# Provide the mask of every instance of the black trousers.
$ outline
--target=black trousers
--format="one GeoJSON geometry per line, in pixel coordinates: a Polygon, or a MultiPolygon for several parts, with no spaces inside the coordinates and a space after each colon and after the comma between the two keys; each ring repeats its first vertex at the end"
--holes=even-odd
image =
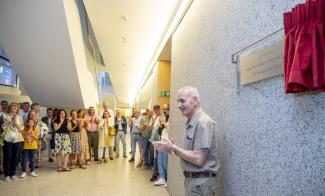
{"type": "Polygon", "coordinates": [[[8,176],[15,176],[16,174],[17,165],[18,161],[18,158],[22,148],[22,142],[13,143],[4,141],[3,152],[3,166],[5,177],[8,176]]]}

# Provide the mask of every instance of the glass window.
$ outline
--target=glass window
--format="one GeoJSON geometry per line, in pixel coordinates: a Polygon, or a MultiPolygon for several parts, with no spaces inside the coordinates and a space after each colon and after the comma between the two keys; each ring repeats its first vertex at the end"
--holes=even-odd
{"type": "Polygon", "coordinates": [[[17,75],[16,73],[12,68],[9,61],[5,60],[1,58],[0,59],[0,85],[12,86],[16,87],[17,85],[17,75]]]}

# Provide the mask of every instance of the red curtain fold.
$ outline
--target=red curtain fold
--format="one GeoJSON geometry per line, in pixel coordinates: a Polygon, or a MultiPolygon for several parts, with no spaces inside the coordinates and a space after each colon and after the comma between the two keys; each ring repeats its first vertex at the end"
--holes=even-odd
{"type": "Polygon", "coordinates": [[[325,90],[325,71],[324,67],[325,63],[324,55],[325,51],[325,31],[324,27],[325,15],[325,0],[309,0],[304,4],[299,4],[289,12],[284,13],[283,17],[284,23],[284,30],[285,34],[284,41],[284,69],[285,91],[287,93],[294,93],[303,92],[309,90],[325,90]]]}

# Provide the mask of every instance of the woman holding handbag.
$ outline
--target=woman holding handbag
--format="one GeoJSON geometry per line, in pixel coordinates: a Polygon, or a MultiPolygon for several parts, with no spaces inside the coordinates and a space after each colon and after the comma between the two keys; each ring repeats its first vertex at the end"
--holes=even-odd
{"type": "Polygon", "coordinates": [[[103,162],[107,163],[107,158],[106,158],[109,152],[110,161],[111,160],[113,160],[113,151],[114,141],[114,137],[116,134],[114,127],[114,125],[113,118],[111,118],[109,112],[104,110],[102,118],[100,121],[99,126],[100,131],[99,132],[99,145],[98,143],[99,149],[99,155],[100,159],[98,162],[99,164],[103,162]]]}
{"type": "Polygon", "coordinates": [[[2,138],[4,142],[3,150],[4,166],[4,171],[5,177],[4,181],[8,182],[17,180],[16,173],[18,157],[20,152],[22,148],[22,144],[24,140],[23,136],[24,124],[22,118],[18,113],[19,109],[19,104],[14,102],[9,105],[7,109],[7,114],[3,114],[4,122],[2,126],[4,131],[2,135],[2,138]]]}

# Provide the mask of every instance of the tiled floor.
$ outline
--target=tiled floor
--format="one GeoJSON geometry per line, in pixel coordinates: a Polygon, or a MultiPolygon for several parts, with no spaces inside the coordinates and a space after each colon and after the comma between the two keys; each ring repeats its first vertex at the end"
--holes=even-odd
{"type": "MultiPolygon", "coordinates": [[[[86,170],[78,169],[74,169],[70,172],[64,172],[58,173],[56,170],[56,164],[48,162],[44,159],[42,168],[36,170],[38,177],[33,177],[27,176],[23,179],[19,178],[18,181],[12,182],[5,182],[1,179],[0,186],[0,196],[63,196],[67,195],[78,196],[125,196],[135,196],[139,195],[144,196],[165,196],[169,195],[165,187],[155,187],[149,180],[152,174],[152,170],[142,170],[135,167],[133,163],[129,163],[127,159],[121,157],[107,163],[98,164],[93,162],[88,167],[86,170]]],[[[18,173],[20,176],[20,169],[18,173]]]]}

